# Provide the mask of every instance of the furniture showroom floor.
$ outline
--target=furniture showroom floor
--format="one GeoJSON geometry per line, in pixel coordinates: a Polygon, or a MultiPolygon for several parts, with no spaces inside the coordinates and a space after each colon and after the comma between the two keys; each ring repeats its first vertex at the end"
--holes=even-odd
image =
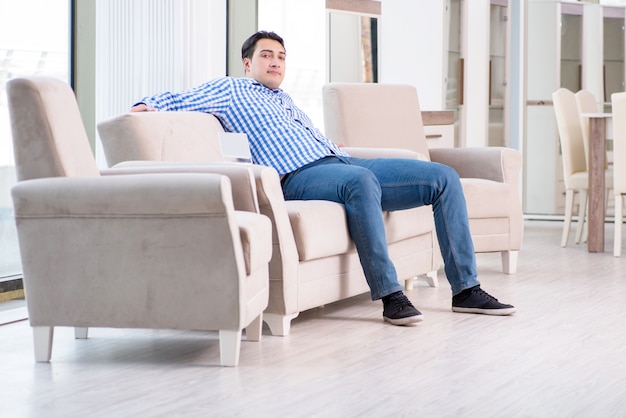
{"type": "MultiPolygon", "coordinates": [[[[449,286],[441,272],[441,287],[432,289],[421,284],[407,294],[425,315],[425,321],[413,327],[395,327],[382,322],[382,305],[365,295],[305,312],[293,321],[290,337],[273,337],[266,328],[261,343],[242,341],[240,366],[233,368],[220,367],[217,333],[187,331],[91,329],[89,340],[74,340],[72,328],[57,328],[50,364],[35,364],[29,322],[23,321],[0,326],[0,393],[3,400],[2,417],[207,417],[529,417],[626,417],[626,329],[624,317],[626,297],[626,256],[614,258],[611,252],[589,254],[584,244],[560,248],[561,221],[526,221],[524,242],[516,275],[501,274],[499,253],[478,255],[480,278],[485,289],[519,309],[511,318],[451,313],[449,286]]],[[[607,249],[612,249],[612,225],[607,225],[607,249]]]]}

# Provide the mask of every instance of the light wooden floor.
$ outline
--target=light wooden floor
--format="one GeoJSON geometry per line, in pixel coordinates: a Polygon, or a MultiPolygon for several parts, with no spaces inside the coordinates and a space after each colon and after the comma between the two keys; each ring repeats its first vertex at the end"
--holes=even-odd
{"type": "Polygon", "coordinates": [[[413,327],[394,327],[381,321],[381,302],[371,302],[366,295],[303,313],[294,321],[290,337],[273,337],[265,330],[261,343],[243,341],[239,368],[219,368],[217,333],[171,331],[92,329],[88,340],[74,340],[71,328],[57,328],[51,364],[34,363],[30,329],[26,321],[0,327],[0,417],[210,417],[626,417],[626,257],[612,257],[612,225],[607,225],[607,248],[604,254],[588,254],[584,245],[559,246],[562,222],[526,221],[525,238],[517,275],[500,274],[500,257],[496,254],[478,255],[478,266],[483,287],[503,301],[517,305],[518,313],[511,317],[491,317],[450,312],[450,290],[444,276],[441,288],[418,286],[408,295],[425,315],[425,321],[413,327]]]}

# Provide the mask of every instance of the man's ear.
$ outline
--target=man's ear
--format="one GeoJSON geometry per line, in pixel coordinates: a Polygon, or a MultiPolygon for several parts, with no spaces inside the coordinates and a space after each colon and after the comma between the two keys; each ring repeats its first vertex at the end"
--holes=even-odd
{"type": "Polygon", "coordinates": [[[244,71],[247,72],[249,71],[250,63],[250,59],[246,57],[242,59],[242,62],[244,67],[244,71]]]}

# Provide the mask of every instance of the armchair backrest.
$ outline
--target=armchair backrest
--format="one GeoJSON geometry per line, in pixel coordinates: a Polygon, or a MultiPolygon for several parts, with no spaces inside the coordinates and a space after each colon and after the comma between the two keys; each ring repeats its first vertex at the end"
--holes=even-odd
{"type": "Polygon", "coordinates": [[[408,149],[429,156],[416,87],[410,85],[367,83],[328,83],[323,88],[323,101],[325,128],[325,134],[332,140],[350,147],[387,148],[399,148],[408,149]]]}
{"type": "Polygon", "coordinates": [[[98,131],[100,135],[109,167],[125,161],[175,161],[198,162],[220,162],[224,161],[219,140],[219,134],[224,131],[219,121],[213,116],[205,113],[177,111],[178,112],[148,112],[126,113],[98,123],[98,131]]]}
{"type": "Polygon", "coordinates": [[[99,176],[99,172],[92,152],[73,91],[68,84],[58,79],[42,77],[30,77],[9,80],[6,87],[8,100],[17,175],[19,181],[30,179],[50,177],[74,177],[99,176]]]}

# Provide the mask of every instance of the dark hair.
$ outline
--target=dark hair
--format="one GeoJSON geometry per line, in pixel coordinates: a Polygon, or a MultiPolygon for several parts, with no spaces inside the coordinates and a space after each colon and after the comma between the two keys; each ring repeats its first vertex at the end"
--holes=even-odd
{"type": "Polygon", "coordinates": [[[243,43],[242,48],[242,60],[245,58],[251,59],[253,55],[257,42],[262,39],[271,39],[277,41],[284,47],[284,42],[282,38],[274,32],[264,31],[259,31],[252,35],[243,43]]]}

